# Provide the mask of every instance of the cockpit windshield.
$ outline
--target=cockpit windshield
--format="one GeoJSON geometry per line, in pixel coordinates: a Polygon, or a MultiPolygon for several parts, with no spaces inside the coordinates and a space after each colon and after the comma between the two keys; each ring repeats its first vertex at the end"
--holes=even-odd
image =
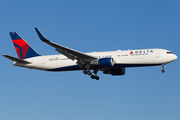
{"type": "Polygon", "coordinates": [[[168,51],[167,54],[174,54],[172,52],[168,51]]]}

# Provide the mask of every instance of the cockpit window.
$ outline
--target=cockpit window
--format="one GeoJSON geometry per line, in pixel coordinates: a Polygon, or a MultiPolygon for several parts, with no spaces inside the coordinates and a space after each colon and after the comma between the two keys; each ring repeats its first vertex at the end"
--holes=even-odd
{"type": "Polygon", "coordinates": [[[168,51],[167,54],[173,54],[173,53],[168,51]]]}

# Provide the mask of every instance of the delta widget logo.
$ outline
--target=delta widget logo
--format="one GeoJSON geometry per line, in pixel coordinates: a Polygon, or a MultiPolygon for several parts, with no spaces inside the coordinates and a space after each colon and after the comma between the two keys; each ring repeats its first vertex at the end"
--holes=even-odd
{"type": "Polygon", "coordinates": [[[153,50],[142,50],[138,51],[134,51],[136,52],[131,51],[129,54],[131,55],[136,54],[144,54],[153,53],[153,50]]]}

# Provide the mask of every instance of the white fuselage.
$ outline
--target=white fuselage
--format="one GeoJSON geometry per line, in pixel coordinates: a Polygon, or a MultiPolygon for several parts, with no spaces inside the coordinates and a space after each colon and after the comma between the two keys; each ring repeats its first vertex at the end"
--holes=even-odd
{"type": "MultiPolygon", "coordinates": [[[[127,67],[135,67],[148,66],[152,66],[170,63],[171,62],[177,59],[177,55],[173,54],[167,50],[163,49],[140,49],[138,50],[126,50],[120,51],[122,50],[103,52],[99,52],[85,53],[85,54],[97,57],[98,58],[105,58],[110,57],[114,59],[114,66],[112,66],[118,68],[127,67]]],[[[51,71],[60,71],[77,70],[81,70],[81,68],[75,63],[78,61],[69,59],[65,56],[60,54],[58,55],[54,55],[42,56],[34,57],[26,59],[24,60],[31,62],[31,64],[26,64],[18,63],[14,62],[13,64],[16,66],[24,67],[32,69],[44,70],[51,71]]]]}

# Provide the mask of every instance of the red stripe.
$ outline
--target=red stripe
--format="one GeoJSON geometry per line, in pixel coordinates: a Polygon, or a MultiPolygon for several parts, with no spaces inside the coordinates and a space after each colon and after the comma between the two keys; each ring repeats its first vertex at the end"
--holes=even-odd
{"type": "MultiPolygon", "coordinates": [[[[18,39],[16,40],[12,40],[14,44],[16,44],[21,47],[22,51],[22,56],[24,60],[25,58],[27,53],[30,46],[22,39],[18,39]]],[[[15,47],[16,50],[19,57],[20,59],[21,57],[20,56],[20,52],[19,48],[15,47]]]]}

